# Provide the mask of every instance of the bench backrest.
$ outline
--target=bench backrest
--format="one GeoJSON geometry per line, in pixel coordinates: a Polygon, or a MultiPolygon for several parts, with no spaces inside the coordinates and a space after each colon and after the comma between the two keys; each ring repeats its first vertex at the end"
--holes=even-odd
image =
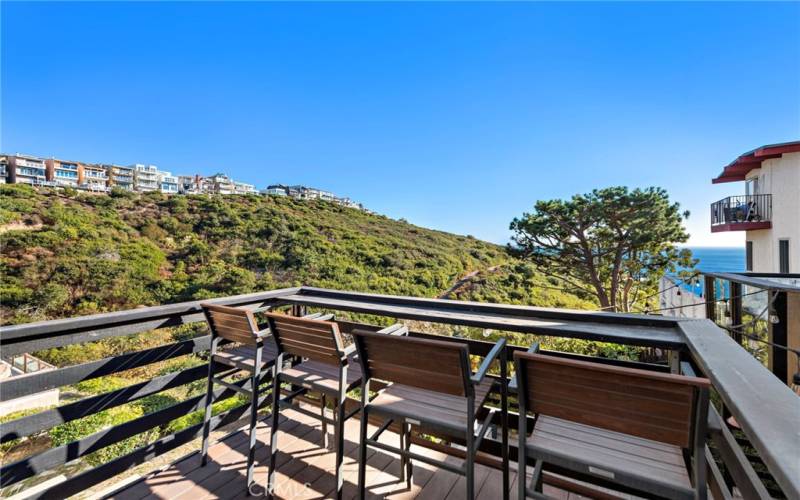
{"type": "Polygon", "coordinates": [[[514,357],[519,375],[519,391],[524,394],[526,411],[559,418],[690,449],[693,441],[693,428],[697,419],[699,390],[711,386],[707,379],[654,372],[539,354],[516,352],[514,357]]]}
{"type": "Polygon", "coordinates": [[[213,334],[224,339],[249,345],[255,345],[257,342],[258,326],[251,311],[235,307],[204,303],[201,306],[213,334]]]}
{"type": "Polygon", "coordinates": [[[342,364],[344,347],[342,338],[337,323],[330,321],[307,319],[276,313],[267,313],[266,316],[280,353],[281,352],[338,366],[342,364]]]}
{"type": "Polygon", "coordinates": [[[454,395],[467,396],[471,390],[468,356],[468,349],[466,345],[456,343],[354,330],[352,333],[356,342],[364,376],[369,378],[373,377],[381,380],[454,395]]]}

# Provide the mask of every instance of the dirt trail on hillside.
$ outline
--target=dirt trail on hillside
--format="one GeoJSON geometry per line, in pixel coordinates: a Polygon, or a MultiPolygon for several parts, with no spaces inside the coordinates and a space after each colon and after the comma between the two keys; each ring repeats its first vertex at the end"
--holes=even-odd
{"type": "MultiPolygon", "coordinates": [[[[456,292],[462,287],[470,282],[472,278],[478,275],[482,271],[476,270],[468,273],[460,278],[451,285],[452,286],[437,296],[437,298],[442,299],[447,299],[456,292]]],[[[497,265],[487,268],[486,271],[487,273],[495,272],[501,265],[497,265]]]]}

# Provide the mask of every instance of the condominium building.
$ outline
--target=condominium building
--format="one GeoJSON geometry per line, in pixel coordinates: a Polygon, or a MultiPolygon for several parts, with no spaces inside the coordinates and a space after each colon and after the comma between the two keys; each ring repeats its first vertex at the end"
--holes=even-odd
{"type": "Polygon", "coordinates": [[[51,158],[45,160],[47,180],[51,182],[54,186],[63,187],[70,187],[77,188],[79,184],[80,174],[83,167],[79,163],[72,161],[68,161],[51,158]]]}
{"type": "Polygon", "coordinates": [[[177,194],[179,191],[178,178],[177,176],[173,176],[171,172],[163,171],[158,171],[159,187],[160,191],[166,194],[177,194]]]}
{"type": "Polygon", "coordinates": [[[201,194],[202,178],[198,175],[181,175],[177,177],[179,193],[186,194],[201,194]]]}
{"type": "Polygon", "coordinates": [[[235,182],[228,177],[228,176],[221,173],[218,173],[210,177],[203,179],[203,181],[208,183],[208,186],[203,188],[203,192],[226,195],[235,194],[235,188],[236,190],[235,182]]]}
{"type": "Polygon", "coordinates": [[[43,185],[47,184],[47,167],[44,159],[26,155],[18,154],[13,155],[8,155],[7,159],[8,165],[8,182],[13,183],[36,185],[43,185]]]}
{"type": "Polygon", "coordinates": [[[157,166],[151,165],[136,164],[131,166],[134,171],[134,187],[136,191],[144,192],[159,191],[159,172],[157,166]]]}
{"type": "Polygon", "coordinates": [[[766,145],[741,155],[723,169],[722,173],[713,179],[712,183],[744,182],[745,194],[727,197],[711,205],[711,232],[734,231],[746,231],[746,271],[765,273],[797,273],[800,269],[800,141],[786,143],[766,145]]]}
{"type": "Polygon", "coordinates": [[[104,165],[107,171],[109,188],[116,188],[128,191],[134,191],[134,170],[132,167],[115,165],[104,165]]]}
{"type": "Polygon", "coordinates": [[[320,199],[320,200],[333,202],[337,201],[337,197],[331,192],[322,190],[315,188],[311,188],[303,186],[290,186],[289,189],[299,192],[299,198],[311,200],[320,199]]]}
{"type": "Polygon", "coordinates": [[[331,192],[299,185],[290,186],[279,184],[269,186],[265,189],[261,190],[261,194],[276,196],[287,196],[295,199],[306,200],[320,200],[332,202],[350,208],[355,208],[361,210],[365,210],[362,205],[348,198],[340,198],[331,192]]]}
{"type": "Polygon", "coordinates": [[[262,195],[282,196],[289,196],[288,190],[286,186],[278,185],[272,185],[260,191],[262,195]]]}
{"type": "Polygon", "coordinates": [[[100,165],[84,164],[79,172],[79,186],[80,188],[95,192],[106,192],[108,189],[109,179],[107,167],[100,165]]]}
{"type": "Polygon", "coordinates": [[[256,190],[255,186],[251,184],[240,182],[234,182],[234,194],[255,194],[256,190]]]}

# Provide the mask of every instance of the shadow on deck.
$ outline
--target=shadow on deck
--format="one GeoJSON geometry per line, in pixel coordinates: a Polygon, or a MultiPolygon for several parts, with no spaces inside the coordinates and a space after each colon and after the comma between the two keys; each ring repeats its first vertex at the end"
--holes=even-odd
{"type": "MultiPolygon", "coordinates": [[[[151,498],[200,500],[206,498],[242,499],[248,498],[245,486],[247,431],[240,430],[211,445],[209,452],[210,462],[201,468],[199,453],[192,453],[167,468],[139,480],[106,497],[123,500],[151,498]]],[[[282,410],[282,422],[279,434],[278,485],[275,493],[279,498],[304,499],[329,498],[335,489],[334,452],[322,447],[322,434],[320,422],[293,410],[282,410]]],[[[369,449],[367,465],[367,495],[371,498],[398,498],[461,499],[465,496],[464,478],[453,473],[422,463],[414,463],[413,483],[410,491],[400,479],[400,462],[398,456],[381,450],[369,449]]],[[[349,419],[345,427],[344,498],[357,498],[358,447],[357,442],[359,424],[357,419],[349,419]]],[[[501,497],[502,475],[500,470],[476,464],[476,490],[480,499],[493,499],[501,497]]],[[[268,424],[262,420],[258,426],[255,481],[261,489],[266,481],[270,430],[268,424]]],[[[461,459],[417,445],[412,445],[413,452],[460,465],[461,459]]],[[[555,498],[574,499],[583,497],[545,485],[545,493],[555,498]]],[[[379,440],[398,445],[399,435],[386,431],[379,440]]],[[[516,472],[512,470],[510,486],[513,498],[516,491],[516,472]]]]}

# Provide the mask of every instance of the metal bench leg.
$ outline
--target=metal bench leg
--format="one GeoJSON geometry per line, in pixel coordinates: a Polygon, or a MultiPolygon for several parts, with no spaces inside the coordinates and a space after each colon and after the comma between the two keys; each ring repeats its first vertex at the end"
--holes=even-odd
{"type": "Polygon", "coordinates": [[[335,432],[336,444],[336,460],[335,464],[336,470],[336,486],[337,484],[336,499],[339,500],[342,498],[343,482],[343,473],[342,466],[343,462],[344,440],[345,409],[346,395],[345,386],[346,388],[347,366],[342,366],[340,373],[340,379],[339,396],[336,402],[335,432]]]}
{"type": "Polygon", "coordinates": [[[273,369],[273,378],[272,391],[271,395],[273,402],[271,425],[270,448],[270,457],[269,470],[266,488],[266,496],[269,500],[273,496],[273,492],[276,488],[276,467],[278,450],[277,444],[279,417],[280,395],[280,372],[283,360],[283,355],[279,354],[275,362],[273,369]]]}
{"type": "Polygon", "coordinates": [[[518,496],[518,500],[524,500],[526,497],[526,466],[527,462],[526,451],[526,440],[527,426],[525,408],[524,395],[519,394],[519,403],[520,407],[518,421],[518,466],[517,474],[518,496]]]}
{"type": "MultiPolygon", "coordinates": [[[[502,381],[501,386],[501,417],[502,439],[502,474],[503,500],[509,500],[510,493],[509,490],[510,484],[509,471],[508,412],[508,384],[502,381]]],[[[504,381],[508,380],[507,375],[507,349],[504,347],[500,357],[501,380],[504,381]]]]}
{"type": "Polygon", "coordinates": [[[321,445],[324,449],[329,447],[328,433],[327,426],[327,420],[325,415],[326,403],[326,398],[325,394],[321,394],[321,411],[320,411],[322,422],[322,443],[321,445]]]}
{"type": "Polygon", "coordinates": [[[358,476],[359,498],[364,500],[365,496],[365,480],[367,453],[368,409],[367,411],[368,403],[369,381],[365,381],[361,387],[361,405],[360,428],[359,440],[358,471],[358,476]]]}
{"type": "MultiPolygon", "coordinates": [[[[401,424],[401,429],[398,434],[399,438],[399,450],[405,450],[405,424],[403,421],[401,424]]],[[[405,481],[405,471],[406,457],[401,454],[400,457],[400,475],[399,479],[401,483],[405,481]]]]}
{"type": "MultiPolygon", "coordinates": [[[[405,458],[405,462],[406,486],[410,491],[412,483],[413,465],[410,456],[406,456],[405,458]]],[[[403,425],[404,444],[404,448],[406,452],[410,452],[411,443],[411,439],[410,424],[404,422],[403,425]]]]}
{"type": "Polygon", "coordinates": [[[251,379],[251,399],[249,435],[249,446],[246,479],[248,494],[250,493],[253,480],[255,451],[257,442],[256,435],[258,404],[258,388],[260,376],[261,358],[262,351],[260,346],[256,346],[255,359],[255,364],[251,379]]]}
{"type": "Polygon", "coordinates": [[[529,489],[537,493],[543,493],[543,461],[540,459],[538,459],[535,464],[534,471],[529,485],[529,489]]]}
{"type": "Polygon", "coordinates": [[[474,487],[474,460],[476,451],[475,448],[475,436],[474,399],[474,395],[468,398],[467,420],[466,445],[466,468],[465,472],[466,480],[466,500],[472,500],[475,498],[474,487]]]}
{"type": "Polygon", "coordinates": [[[214,357],[220,339],[214,338],[211,343],[209,354],[209,361],[207,387],[203,425],[203,433],[201,453],[201,466],[206,466],[208,459],[208,451],[210,431],[210,424],[213,400],[213,393],[214,357]]]}

